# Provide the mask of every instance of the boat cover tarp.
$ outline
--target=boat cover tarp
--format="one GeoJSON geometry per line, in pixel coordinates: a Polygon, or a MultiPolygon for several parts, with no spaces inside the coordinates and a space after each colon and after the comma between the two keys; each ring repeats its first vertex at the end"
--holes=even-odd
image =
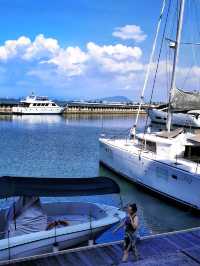
{"type": "Polygon", "coordinates": [[[198,92],[192,92],[184,91],[180,89],[175,88],[173,91],[172,99],[171,104],[173,109],[179,111],[186,111],[200,109],[200,93],[198,92]]]}
{"type": "Polygon", "coordinates": [[[59,178],[37,177],[28,177],[6,176],[2,176],[0,179],[0,198],[18,196],[46,196],[44,197],[53,196],[78,196],[99,195],[106,194],[119,193],[120,189],[117,183],[113,180],[109,178],[98,176],[100,177],[82,178],[59,178]]]}
{"type": "Polygon", "coordinates": [[[18,200],[14,203],[12,205],[9,209],[7,213],[7,226],[6,230],[8,233],[8,229],[9,231],[9,237],[17,236],[25,234],[32,233],[45,230],[47,226],[47,216],[44,212],[41,205],[40,199],[37,197],[25,197],[23,196],[18,198],[18,200]]]}
{"type": "Polygon", "coordinates": [[[156,136],[162,137],[165,138],[174,138],[176,137],[184,131],[183,128],[178,128],[169,132],[167,131],[162,131],[157,133],[156,136]]]}

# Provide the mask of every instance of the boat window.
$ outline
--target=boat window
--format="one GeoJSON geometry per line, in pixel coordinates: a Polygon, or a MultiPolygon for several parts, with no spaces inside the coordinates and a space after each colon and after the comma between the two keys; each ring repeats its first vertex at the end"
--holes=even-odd
{"type": "Polygon", "coordinates": [[[50,104],[46,103],[45,102],[45,106],[48,106],[50,104]]]}
{"type": "Polygon", "coordinates": [[[33,103],[33,106],[36,106],[36,103],[33,103]]]}
{"type": "Polygon", "coordinates": [[[39,104],[38,102],[37,106],[41,106],[40,102],[39,104]]]}
{"type": "Polygon", "coordinates": [[[156,119],[163,119],[159,116],[156,116],[156,119]]]}
{"type": "Polygon", "coordinates": [[[185,147],[184,158],[195,162],[200,162],[200,146],[198,145],[194,146],[190,146],[188,145],[186,146],[185,147]]]}
{"type": "Polygon", "coordinates": [[[56,104],[54,103],[52,103],[52,106],[56,106],[56,104]]]}
{"type": "Polygon", "coordinates": [[[42,102],[41,106],[45,106],[44,102],[43,104],[42,102]]]}
{"type": "Polygon", "coordinates": [[[146,141],[146,149],[153,152],[156,152],[156,143],[151,141],[146,141]]]}
{"type": "Polygon", "coordinates": [[[29,107],[31,105],[28,103],[24,103],[26,102],[22,103],[23,104],[21,106],[25,107],[29,107]]]}

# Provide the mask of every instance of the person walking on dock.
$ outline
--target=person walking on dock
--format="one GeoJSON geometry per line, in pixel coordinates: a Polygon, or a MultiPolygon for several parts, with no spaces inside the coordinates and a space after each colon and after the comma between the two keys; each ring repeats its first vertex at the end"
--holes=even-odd
{"type": "Polygon", "coordinates": [[[126,219],[113,231],[115,232],[121,228],[122,227],[126,228],[125,229],[124,244],[124,252],[123,256],[122,261],[125,262],[127,261],[129,256],[129,252],[132,250],[135,256],[136,260],[140,259],[139,258],[139,256],[138,251],[136,246],[137,234],[136,234],[139,224],[139,219],[137,213],[137,205],[135,204],[129,204],[128,207],[127,211],[127,215],[126,219]]]}

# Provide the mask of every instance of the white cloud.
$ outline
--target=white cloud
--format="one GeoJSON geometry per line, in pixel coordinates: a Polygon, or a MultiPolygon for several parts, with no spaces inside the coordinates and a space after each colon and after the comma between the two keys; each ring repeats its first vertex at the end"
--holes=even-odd
{"type": "Polygon", "coordinates": [[[7,40],[4,45],[5,46],[0,46],[0,60],[4,60],[5,61],[16,56],[18,56],[23,55],[26,50],[31,44],[31,40],[28,38],[24,36],[22,36],[17,39],[18,40],[7,40]]]}
{"type": "Polygon", "coordinates": [[[117,37],[123,40],[133,40],[137,42],[141,42],[145,40],[147,36],[141,29],[140,26],[134,25],[126,25],[122,27],[117,27],[112,34],[115,37],[117,37]]]}
{"type": "Polygon", "coordinates": [[[83,73],[85,69],[85,62],[87,61],[88,57],[89,56],[78,47],[68,47],[65,49],[60,49],[59,53],[54,57],[53,57],[49,60],[46,61],[46,63],[53,64],[57,66],[61,71],[66,72],[66,75],[70,76],[74,76],[79,75],[83,73]]]}
{"type": "Polygon", "coordinates": [[[0,60],[4,60],[5,61],[16,57],[24,59],[24,60],[39,59],[43,57],[47,57],[51,56],[56,55],[59,49],[58,41],[56,39],[50,38],[46,38],[41,34],[39,34],[32,43],[28,37],[22,36],[20,37],[16,40],[7,40],[2,47],[1,45],[0,48],[0,60]]]}
{"type": "MultiPolygon", "coordinates": [[[[134,47],[121,44],[109,45],[100,45],[93,42],[88,42],[83,49],[77,46],[61,47],[56,39],[52,38],[47,38],[41,34],[32,40],[24,35],[15,40],[7,40],[0,48],[0,67],[5,70],[0,76],[0,84],[5,87],[13,81],[12,88],[17,84],[26,84],[29,89],[33,86],[44,87],[54,90],[66,90],[66,95],[70,89],[76,94],[75,88],[84,94],[95,95],[102,94],[109,92],[114,94],[118,94],[117,90],[129,92],[136,90],[139,97],[139,90],[142,88],[146,66],[143,62],[142,51],[138,45],[134,47]]],[[[177,85],[181,87],[186,75],[189,73],[191,74],[186,83],[185,88],[190,88],[195,89],[199,85],[200,67],[194,66],[191,70],[187,67],[179,67],[177,70],[177,85]]],[[[166,97],[167,91],[166,86],[166,62],[161,60],[160,64],[156,89],[157,93],[166,97]]],[[[152,75],[147,86],[150,90],[152,82],[152,75]]],[[[151,75],[155,72],[155,62],[152,66],[151,75]]]]}
{"type": "Polygon", "coordinates": [[[48,57],[56,55],[60,48],[57,40],[52,38],[45,38],[44,35],[40,34],[35,38],[35,39],[27,48],[23,56],[23,58],[29,60],[29,59],[33,59],[45,57],[48,57]]]}
{"type": "Polygon", "coordinates": [[[92,68],[101,72],[124,73],[136,70],[141,70],[142,65],[139,61],[142,54],[141,48],[137,47],[130,47],[123,45],[119,44],[115,45],[107,45],[100,46],[90,41],[86,46],[85,52],[78,47],[68,47],[65,49],[61,48],[58,54],[54,57],[48,60],[43,62],[44,63],[52,64],[57,65],[60,70],[65,72],[69,76],[73,76],[80,75],[88,71],[92,68]]]}
{"type": "Polygon", "coordinates": [[[5,42],[3,46],[0,46],[0,60],[5,62],[12,59],[18,58],[25,61],[35,61],[39,64],[43,64],[44,69],[46,64],[51,64],[56,66],[61,73],[69,77],[81,75],[94,68],[96,72],[120,73],[124,73],[142,69],[142,65],[139,61],[142,55],[142,50],[138,47],[132,47],[120,44],[112,45],[103,45],[101,46],[92,42],[87,43],[85,48],[83,51],[79,46],[62,48],[56,39],[43,37],[45,36],[40,34],[32,41],[24,36],[20,37],[16,40],[9,40],[5,42]]]}
{"type": "Polygon", "coordinates": [[[142,54],[142,50],[138,47],[129,47],[121,44],[113,45],[106,45],[100,46],[92,42],[89,42],[87,45],[88,53],[92,56],[97,58],[99,57],[106,56],[111,57],[117,60],[121,60],[126,59],[131,57],[137,59],[139,59],[140,58],[142,54]]]}

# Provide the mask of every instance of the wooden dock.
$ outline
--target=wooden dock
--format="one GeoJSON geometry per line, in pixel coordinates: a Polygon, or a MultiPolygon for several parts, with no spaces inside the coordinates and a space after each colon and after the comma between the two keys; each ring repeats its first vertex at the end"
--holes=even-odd
{"type": "Polygon", "coordinates": [[[177,232],[169,233],[147,237],[141,239],[138,244],[138,248],[140,255],[140,260],[135,261],[132,255],[127,263],[122,263],[121,259],[123,251],[123,241],[113,243],[96,245],[62,251],[54,253],[37,256],[31,258],[11,261],[7,263],[0,264],[1,265],[24,266],[101,266],[112,266],[116,265],[121,266],[130,266],[132,265],[139,266],[193,266],[200,265],[200,227],[195,229],[187,230],[177,232]]]}

